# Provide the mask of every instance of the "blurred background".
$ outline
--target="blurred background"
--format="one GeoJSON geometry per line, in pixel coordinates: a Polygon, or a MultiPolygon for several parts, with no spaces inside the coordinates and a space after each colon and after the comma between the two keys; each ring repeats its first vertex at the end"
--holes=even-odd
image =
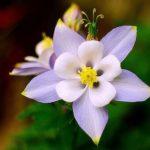
{"type": "Polygon", "coordinates": [[[137,74],[137,75],[150,86],[150,45],[149,41],[150,35],[150,0],[76,0],[0,0],[0,91],[1,95],[0,102],[0,150],[81,150],[79,149],[94,150],[98,149],[105,150],[150,150],[150,104],[149,100],[141,103],[124,103],[118,102],[113,105],[109,105],[108,107],[110,118],[102,137],[98,147],[95,146],[90,139],[78,126],[74,119],[71,111],[66,108],[63,102],[54,105],[42,104],[32,101],[24,97],[20,94],[31,77],[17,77],[9,76],[9,73],[13,68],[16,62],[22,62],[25,55],[35,55],[34,51],[36,43],[38,43],[41,39],[41,33],[45,32],[52,37],[53,35],[54,28],[58,18],[62,17],[63,13],[70,5],[73,2],[79,5],[81,9],[85,11],[91,17],[94,6],[96,8],[98,13],[104,14],[105,18],[100,22],[99,29],[100,32],[99,37],[100,38],[113,28],[120,25],[136,25],[138,29],[138,34],[136,44],[132,52],[123,63],[122,67],[130,70],[137,74]]]}

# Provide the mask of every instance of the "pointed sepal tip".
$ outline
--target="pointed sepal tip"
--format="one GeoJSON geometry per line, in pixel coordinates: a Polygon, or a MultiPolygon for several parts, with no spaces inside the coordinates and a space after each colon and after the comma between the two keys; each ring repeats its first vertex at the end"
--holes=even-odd
{"type": "Polygon", "coordinates": [[[93,138],[92,139],[94,143],[94,144],[98,146],[100,139],[100,138],[101,137],[97,136],[93,138]]]}
{"type": "Polygon", "coordinates": [[[132,30],[136,31],[137,30],[137,26],[132,26],[132,30]]]}
{"type": "Polygon", "coordinates": [[[25,89],[22,93],[21,91],[21,95],[26,96],[26,92],[25,89]]]}

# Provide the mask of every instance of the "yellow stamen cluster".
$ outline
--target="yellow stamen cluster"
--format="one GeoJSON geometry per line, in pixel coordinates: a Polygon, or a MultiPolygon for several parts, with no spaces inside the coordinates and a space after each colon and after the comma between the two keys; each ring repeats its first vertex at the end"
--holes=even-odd
{"type": "Polygon", "coordinates": [[[80,77],[81,83],[86,85],[90,88],[93,88],[94,83],[97,82],[97,74],[96,70],[90,67],[84,67],[86,66],[82,67],[81,71],[79,71],[79,75],[80,77]]]}

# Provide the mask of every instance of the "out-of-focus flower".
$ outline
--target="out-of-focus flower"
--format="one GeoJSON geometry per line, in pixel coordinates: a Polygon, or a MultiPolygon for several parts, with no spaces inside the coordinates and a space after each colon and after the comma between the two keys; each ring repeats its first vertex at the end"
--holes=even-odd
{"type": "Polygon", "coordinates": [[[133,73],[127,70],[121,69],[120,64],[126,57],[133,47],[136,40],[136,35],[137,29],[133,26],[121,26],[116,28],[111,31],[100,41],[95,40],[87,41],[77,33],[70,29],[60,20],[59,20],[55,29],[53,40],[53,44],[55,52],[57,58],[54,65],[54,69],[41,74],[34,78],[30,82],[25,89],[22,94],[27,97],[31,98],[43,103],[50,103],[62,99],[67,102],[73,102],[73,110],[74,116],[78,123],[81,128],[91,137],[95,144],[99,143],[100,138],[108,120],[108,115],[105,106],[113,100],[129,102],[136,102],[143,101],[150,97],[150,87],[143,82],[133,73]]]}
{"type": "Polygon", "coordinates": [[[43,40],[39,42],[36,46],[35,51],[38,57],[29,56],[25,57],[25,59],[27,62],[18,63],[16,64],[14,69],[10,73],[10,75],[18,75],[22,76],[29,75],[36,75],[49,70],[51,69],[50,62],[50,57],[53,58],[51,57],[54,51],[53,50],[53,46],[52,39],[44,34],[43,36],[43,40]]]}
{"type": "Polygon", "coordinates": [[[79,6],[73,3],[67,10],[64,14],[63,16],[63,20],[66,25],[72,29],[76,31],[78,31],[80,28],[82,16],[81,17],[81,12],[79,6]]]}

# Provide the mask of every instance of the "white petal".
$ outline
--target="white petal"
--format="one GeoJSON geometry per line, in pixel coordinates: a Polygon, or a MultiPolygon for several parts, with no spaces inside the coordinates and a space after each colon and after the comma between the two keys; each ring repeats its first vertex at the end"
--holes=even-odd
{"type": "Polygon", "coordinates": [[[56,85],[56,89],[57,93],[61,99],[62,99],[67,102],[72,102],[79,98],[84,92],[86,88],[84,88],[81,84],[79,80],[65,80],[60,82],[56,85]]]}
{"type": "Polygon", "coordinates": [[[93,64],[93,66],[96,62],[101,60],[103,53],[103,45],[102,43],[98,41],[92,40],[93,41],[88,41],[84,42],[80,45],[78,50],[78,54],[82,62],[85,64],[89,62],[93,64]]]}
{"type": "Polygon", "coordinates": [[[73,102],[73,110],[74,116],[76,120],[79,125],[92,139],[95,144],[98,145],[100,138],[107,123],[108,119],[108,114],[105,108],[99,108],[94,106],[91,102],[89,98],[88,92],[87,92],[82,96],[77,100],[78,101],[73,102]]]}
{"type": "Polygon", "coordinates": [[[54,69],[57,75],[62,78],[65,79],[73,79],[78,76],[77,73],[77,71],[79,68],[80,67],[78,58],[75,56],[71,54],[66,52],[67,53],[64,53],[57,58],[55,62],[54,69]]]}
{"type": "Polygon", "coordinates": [[[118,59],[113,55],[109,55],[104,58],[102,60],[99,64],[96,64],[95,69],[98,70],[102,70],[103,72],[103,74],[99,77],[102,78],[103,78],[108,81],[111,81],[120,74],[122,70],[121,71],[121,66],[119,65],[121,65],[118,59]]]}
{"type": "Polygon", "coordinates": [[[133,73],[127,70],[123,70],[121,75],[112,82],[112,83],[116,89],[117,92],[115,100],[120,101],[130,102],[134,102],[143,101],[149,98],[150,96],[150,87],[147,85],[141,80],[133,73]]]}
{"type": "Polygon", "coordinates": [[[89,95],[91,100],[94,105],[98,107],[102,107],[110,103],[111,99],[112,101],[116,94],[116,91],[112,84],[106,81],[102,80],[100,81],[99,82],[99,86],[91,89],[89,89],[89,95]]]}
{"type": "Polygon", "coordinates": [[[101,41],[104,45],[104,56],[111,54],[115,55],[119,60],[119,61],[123,61],[132,49],[134,45],[136,40],[137,30],[135,26],[122,26],[115,28],[111,31],[105,36],[104,37],[101,41]]]}
{"type": "Polygon", "coordinates": [[[54,40],[54,48],[56,55],[57,56],[58,56],[64,52],[70,52],[74,54],[77,54],[77,51],[80,44],[85,41],[79,34],[72,30],[68,27],[59,19],[56,26],[54,33],[53,42],[54,40]]]}

